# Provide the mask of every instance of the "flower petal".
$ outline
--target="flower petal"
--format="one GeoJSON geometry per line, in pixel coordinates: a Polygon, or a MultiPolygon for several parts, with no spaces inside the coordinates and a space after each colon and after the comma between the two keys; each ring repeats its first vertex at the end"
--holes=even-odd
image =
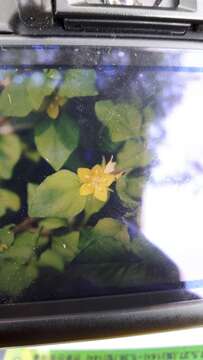
{"type": "Polygon", "coordinates": [[[102,166],[100,165],[95,165],[91,170],[91,174],[92,176],[97,177],[103,176],[104,172],[104,170],[102,166]]]}
{"type": "Polygon", "coordinates": [[[106,160],[104,156],[102,156],[102,161],[101,165],[104,170],[106,166],[106,160]]]}
{"type": "Polygon", "coordinates": [[[113,157],[112,155],[110,161],[106,164],[104,172],[107,174],[109,174],[115,171],[116,166],[116,162],[113,162],[113,157]]]}
{"type": "Polygon", "coordinates": [[[80,188],[80,195],[82,196],[86,196],[90,195],[94,193],[94,186],[90,183],[85,183],[87,184],[83,184],[80,188]]]}
{"type": "Polygon", "coordinates": [[[108,198],[108,189],[104,186],[97,186],[95,189],[94,193],[94,197],[99,200],[103,202],[106,202],[108,198]]]}
{"type": "Polygon", "coordinates": [[[91,170],[87,168],[79,168],[77,171],[77,173],[79,177],[81,182],[84,183],[88,183],[90,180],[91,174],[91,170]]]}
{"type": "Polygon", "coordinates": [[[106,187],[109,187],[115,180],[115,176],[113,175],[108,174],[104,174],[101,179],[102,185],[106,187]]]}

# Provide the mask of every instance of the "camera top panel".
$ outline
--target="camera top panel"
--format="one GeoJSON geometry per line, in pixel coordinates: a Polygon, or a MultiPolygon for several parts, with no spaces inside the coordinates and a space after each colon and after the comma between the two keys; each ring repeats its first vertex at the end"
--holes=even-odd
{"type": "MultiPolygon", "coordinates": [[[[12,0],[0,4],[0,33],[15,33],[23,35],[47,35],[51,36],[59,34],[71,35],[78,32],[78,25],[83,27],[79,30],[83,35],[88,33],[89,29],[91,34],[93,33],[92,28],[96,27],[95,34],[101,35],[104,28],[106,33],[110,34],[115,33],[111,26],[113,24],[117,26],[116,31],[120,33],[127,31],[136,34],[145,32],[145,28],[150,22],[150,33],[152,33],[153,26],[158,24],[158,31],[160,35],[162,23],[176,24],[184,24],[189,26],[194,23],[199,24],[203,22],[203,0],[52,0],[32,0],[32,3],[28,0],[19,0],[15,2],[12,0]],[[100,22],[96,24],[89,23],[96,20],[100,22]],[[127,23],[127,30],[123,29],[127,23]]],[[[185,33],[186,27],[183,32],[181,28],[174,31],[185,33]]]]}
{"type": "Polygon", "coordinates": [[[196,0],[55,0],[56,2],[55,6],[56,14],[67,14],[67,16],[81,15],[85,16],[112,17],[124,17],[151,19],[170,20],[177,21],[203,21],[203,2],[196,0]]]}
{"type": "Polygon", "coordinates": [[[125,0],[67,0],[68,4],[72,6],[93,6],[97,5],[104,6],[121,6],[142,7],[157,8],[160,7],[160,8],[175,9],[178,5],[179,1],[177,0],[125,0]]]}

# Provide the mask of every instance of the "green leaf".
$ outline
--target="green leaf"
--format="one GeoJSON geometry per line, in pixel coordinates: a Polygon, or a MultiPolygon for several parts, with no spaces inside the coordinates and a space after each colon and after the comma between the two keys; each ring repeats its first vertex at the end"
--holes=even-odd
{"type": "Polygon", "coordinates": [[[80,183],[79,179],[77,175],[67,170],[62,170],[46,178],[38,187],[35,193],[35,196],[29,204],[29,217],[42,217],[71,218],[75,216],[81,212],[85,207],[86,201],[86,197],[81,197],[79,191],[80,187],[80,183]]]}
{"type": "Polygon", "coordinates": [[[20,157],[21,153],[21,145],[19,139],[16,135],[11,134],[9,135],[0,135],[0,178],[4,179],[6,180],[11,178],[12,176],[13,169],[20,157]]]}
{"type": "Polygon", "coordinates": [[[128,140],[124,145],[120,151],[117,156],[117,168],[122,169],[130,170],[134,168],[143,167],[144,167],[151,164],[152,158],[152,154],[148,148],[146,143],[142,141],[128,140]]]}
{"type": "Polygon", "coordinates": [[[109,100],[101,101],[96,103],[95,108],[98,119],[108,128],[110,136],[113,142],[119,142],[123,141],[140,136],[141,125],[142,119],[140,111],[136,105],[124,103],[115,104],[109,100]]]}
{"type": "MultiPolygon", "coordinates": [[[[116,289],[120,289],[124,288],[126,291],[126,288],[132,289],[140,286],[143,290],[144,287],[148,288],[153,285],[158,285],[161,283],[170,283],[169,276],[166,279],[166,272],[162,273],[162,266],[158,268],[158,265],[153,262],[151,264],[147,262],[146,263],[138,258],[135,254],[131,253],[128,254],[124,253],[120,253],[118,257],[117,249],[112,247],[110,251],[115,251],[115,259],[111,258],[108,260],[100,260],[97,264],[89,262],[90,263],[81,264],[74,268],[74,274],[76,274],[80,277],[87,279],[96,286],[103,288],[108,289],[108,287],[116,289]]],[[[178,277],[174,277],[173,282],[178,281],[178,277]]],[[[107,242],[103,244],[107,246],[107,242]]]]}
{"type": "Polygon", "coordinates": [[[66,72],[64,81],[59,91],[59,96],[61,96],[69,98],[77,97],[90,96],[94,96],[98,94],[96,88],[96,74],[94,70],[86,69],[71,69],[66,72]]]}
{"type": "Polygon", "coordinates": [[[131,246],[132,250],[141,260],[142,265],[137,274],[135,281],[142,286],[146,284],[151,284],[176,283],[180,281],[178,268],[174,262],[163,252],[146,238],[141,232],[136,238],[132,240],[131,246]]]}
{"type": "Polygon", "coordinates": [[[5,295],[15,296],[19,295],[24,290],[29,287],[32,283],[36,279],[38,275],[38,271],[35,265],[31,263],[31,264],[25,266],[14,262],[7,261],[3,261],[1,265],[2,265],[0,271],[0,292],[7,294],[5,295]]]}
{"type": "Polygon", "coordinates": [[[62,258],[62,257],[52,250],[46,250],[40,257],[39,261],[38,262],[39,266],[44,267],[51,267],[58,271],[63,271],[64,269],[64,262],[62,258]]]}
{"type": "Polygon", "coordinates": [[[15,241],[14,248],[19,247],[17,248],[27,247],[31,248],[32,251],[34,251],[36,247],[38,241],[39,235],[39,233],[37,232],[32,232],[26,231],[17,235],[15,241]]]}
{"type": "Polygon", "coordinates": [[[97,199],[92,196],[88,196],[86,199],[85,212],[85,217],[86,221],[94,214],[98,212],[103,208],[106,203],[101,201],[97,199]]]}
{"type": "Polygon", "coordinates": [[[79,245],[80,253],[77,258],[78,263],[93,263],[95,264],[101,262],[117,261],[121,257],[128,251],[129,241],[129,237],[128,232],[126,226],[114,219],[109,218],[105,218],[100,220],[92,230],[88,240],[83,241],[82,237],[84,233],[81,233],[80,243],[83,243],[82,249],[79,245]]]}
{"type": "Polygon", "coordinates": [[[65,219],[53,218],[46,218],[48,219],[44,219],[39,222],[39,226],[43,228],[44,229],[49,230],[53,230],[58,229],[62,227],[67,227],[67,221],[65,219]]]}
{"type": "Polygon", "coordinates": [[[32,202],[32,200],[35,196],[36,191],[38,187],[38,185],[33,183],[28,183],[27,187],[27,191],[28,205],[32,202]]]}
{"type": "Polygon", "coordinates": [[[93,231],[92,240],[76,259],[72,266],[72,272],[80,278],[90,280],[95,286],[120,288],[125,287],[147,286],[163,283],[169,283],[179,281],[179,274],[176,265],[163,253],[151,243],[141,234],[136,238],[132,240],[123,241],[124,238],[117,233],[117,227],[124,226],[124,232],[126,231],[125,226],[112,219],[104,219],[104,223],[99,223],[93,231]]]}
{"type": "Polygon", "coordinates": [[[39,234],[39,232],[33,232],[25,231],[25,232],[17,234],[17,235],[14,241],[12,241],[12,245],[9,249],[5,251],[0,254],[0,258],[6,260],[12,260],[20,264],[24,264],[28,263],[31,259],[35,257],[36,251],[39,248],[47,244],[49,240],[48,237],[45,237],[39,234]]]}
{"type": "MultiPolygon", "coordinates": [[[[107,241],[110,247],[111,240],[113,241],[113,245],[117,246],[123,250],[127,250],[129,246],[129,236],[127,228],[125,225],[114,219],[110,218],[105,218],[98,221],[98,222],[94,228],[83,228],[80,232],[80,237],[78,247],[78,253],[77,257],[79,262],[81,261],[84,263],[86,256],[91,262],[95,262],[94,256],[97,252],[99,257],[104,259],[106,255],[106,251],[103,252],[99,247],[98,244],[107,241]],[[90,259],[92,255],[89,253],[93,254],[92,260],[90,259]]],[[[111,256],[115,256],[113,251],[111,256]]]]}
{"type": "Polygon", "coordinates": [[[13,230],[14,226],[13,224],[9,225],[8,225],[0,229],[0,244],[1,244],[5,245],[9,247],[13,244],[14,240],[14,234],[12,230],[13,230]]]}
{"type": "Polygon", "coordinates": [[[54,120],[47,118],[41,120],[35,130],[35,142],[38,150],[41,155],[45,160],[49,162],[52,167],[56,170],[60,169],[68,158],[78,145],[79,139],[79,131],[76,122],[70,118],[70,116],[66,114],[62,114],[58,119],[54,121],[54,120]]]}
{"type": "Polygon", "coordinates": [[[117,182],[116,187],[117,193],[122,202],[128,207],[131,208],[137,208],[139,201],[142,197],[143,191],[147,180],[144,176],[136,177],[126,176],[122,176],[117,182]]]}
{"type": "Polygon", "coordinates": [[[15,212],[19,210],[21,205],[19,196],[12,192],[8,190],[2,189],[0,189],[0,216],[1,216],[5,215],[7,210],[11,210],[15,212]]]}
{"type": "Polygon", "coordinates": [[[99,220],[99,221],[96,225],[93,230],[94,233],[99,234],[102,236],[104,236],[113,237],[119,241],[126,243],[126,246],[129,239],[129,235],[127,229],[127,227],[118,221],[114,219],[110,218],[105,218],[101,220],[99,220]]]}
{"type": "Polygon", "coordinates": [[[14,245],[12,246],[6,251],[0,254],[1,255],[0,258],[5,260],[14,261],[19,264],[26,264],[29,262],[33,255],[33,248],[28,245],[22,246],[16,246],[14,242],[14,245]]]}
{"type": "Polygon", "coordinates": [[[99,221],[92,231],[91,240],[82,250],[73,263],[73,273],[79,275],[79,277],[85,278],[92,282],[97,286],[117,286],[121,287],[126,280],[126,273],[128,273],[130,267],[133,272],[132,277],[136,270],[139,258],[131,251],[129,237],[126,226],[115,220],[110,218],[106,218],[99,221]]]}
{"type": "Polygon", "coordinates": [[[36,232],[34,232],[26,231],[17,235],[14,246],[15,250],[18,246],[18,248],[24,248],[28,247],[31,255],[35,255],[37,249],[38,249],[48,244],[49,240],[48,236],[41,235],[39,231],[39,230],[36,232]]]}
{"type": "Polygon", "coordinates": [[[78,253],[78,249],[80,233],[76,231],[60,236],[54,236],[53,238],[52,245],[52,249],[56,252],[61,256],[67,261],[70,263],[75,257],[78,253]]]}
{"type": "Polygon", "coordinates": [[[27,92],[28,94],[28,98],[34,110],[39,110],[42,104],[45,97],[51,95],[55,89],[57,84],[60,79],[60,73],[56,70],[52,69],[50,73],[50,71],[46,73],[37,71],[36,73],[34,72],[31,77],[27,80],[26,85],[27,92]]]}
{"type": "Polygon", "coordinates": [[[7,117],[24,117],[28,115],[33,109],[33,106],[30,101],[28,97],[28,95],[26,87],[26,83],[25,80],[22,84],[18,84],[12,83],[3,90],[0,95],[0,114],[7,117]]]}

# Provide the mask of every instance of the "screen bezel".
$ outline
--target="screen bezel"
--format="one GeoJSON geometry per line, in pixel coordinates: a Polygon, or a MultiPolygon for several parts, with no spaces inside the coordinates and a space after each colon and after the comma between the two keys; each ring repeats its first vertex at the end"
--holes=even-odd
{"type": "MultiPolygon", "coordinates": [[[[17,304],[0,304],[0,346],[10,346],[56,342],[80,339],[90,339],[137,334],[139,333],[201,325],[203,325],[203,301],[188,297],[188,293],[181,288],[175,290],[124,295],[118,295],[98,297],[41,302],[17,304]]],[[[173,50],[196,51],[203,50],[203,43],[199,42],[160,40],[146,40],[136,39],[132,40],[83,38],[49,38],[29,38],[1,35],[0,40],[0,46],[17,47],[37,45],[52,46],[56,45],[69,46],[110,47],[133,47],[156,51],[173,50]]]]}

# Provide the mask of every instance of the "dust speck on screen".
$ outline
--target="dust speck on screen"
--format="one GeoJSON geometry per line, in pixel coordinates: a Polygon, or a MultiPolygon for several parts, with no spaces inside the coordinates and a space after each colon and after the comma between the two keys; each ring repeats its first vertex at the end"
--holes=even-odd
{"type": "Polygon", "coordinates": [[[197,52],[164,51],[129,48],[100,48],[88,47],[37,46],[33,47],[3,48],[0,52],[0,303],[52,300],[105,295],[123,294],[181,288],[199,293],[194,288],[202,287],[203,269],[202,265],[203,235],[202,219],[203,209],[203,181],[202,102],[203,68],[199,65],[202,55],[197,52]]]}

